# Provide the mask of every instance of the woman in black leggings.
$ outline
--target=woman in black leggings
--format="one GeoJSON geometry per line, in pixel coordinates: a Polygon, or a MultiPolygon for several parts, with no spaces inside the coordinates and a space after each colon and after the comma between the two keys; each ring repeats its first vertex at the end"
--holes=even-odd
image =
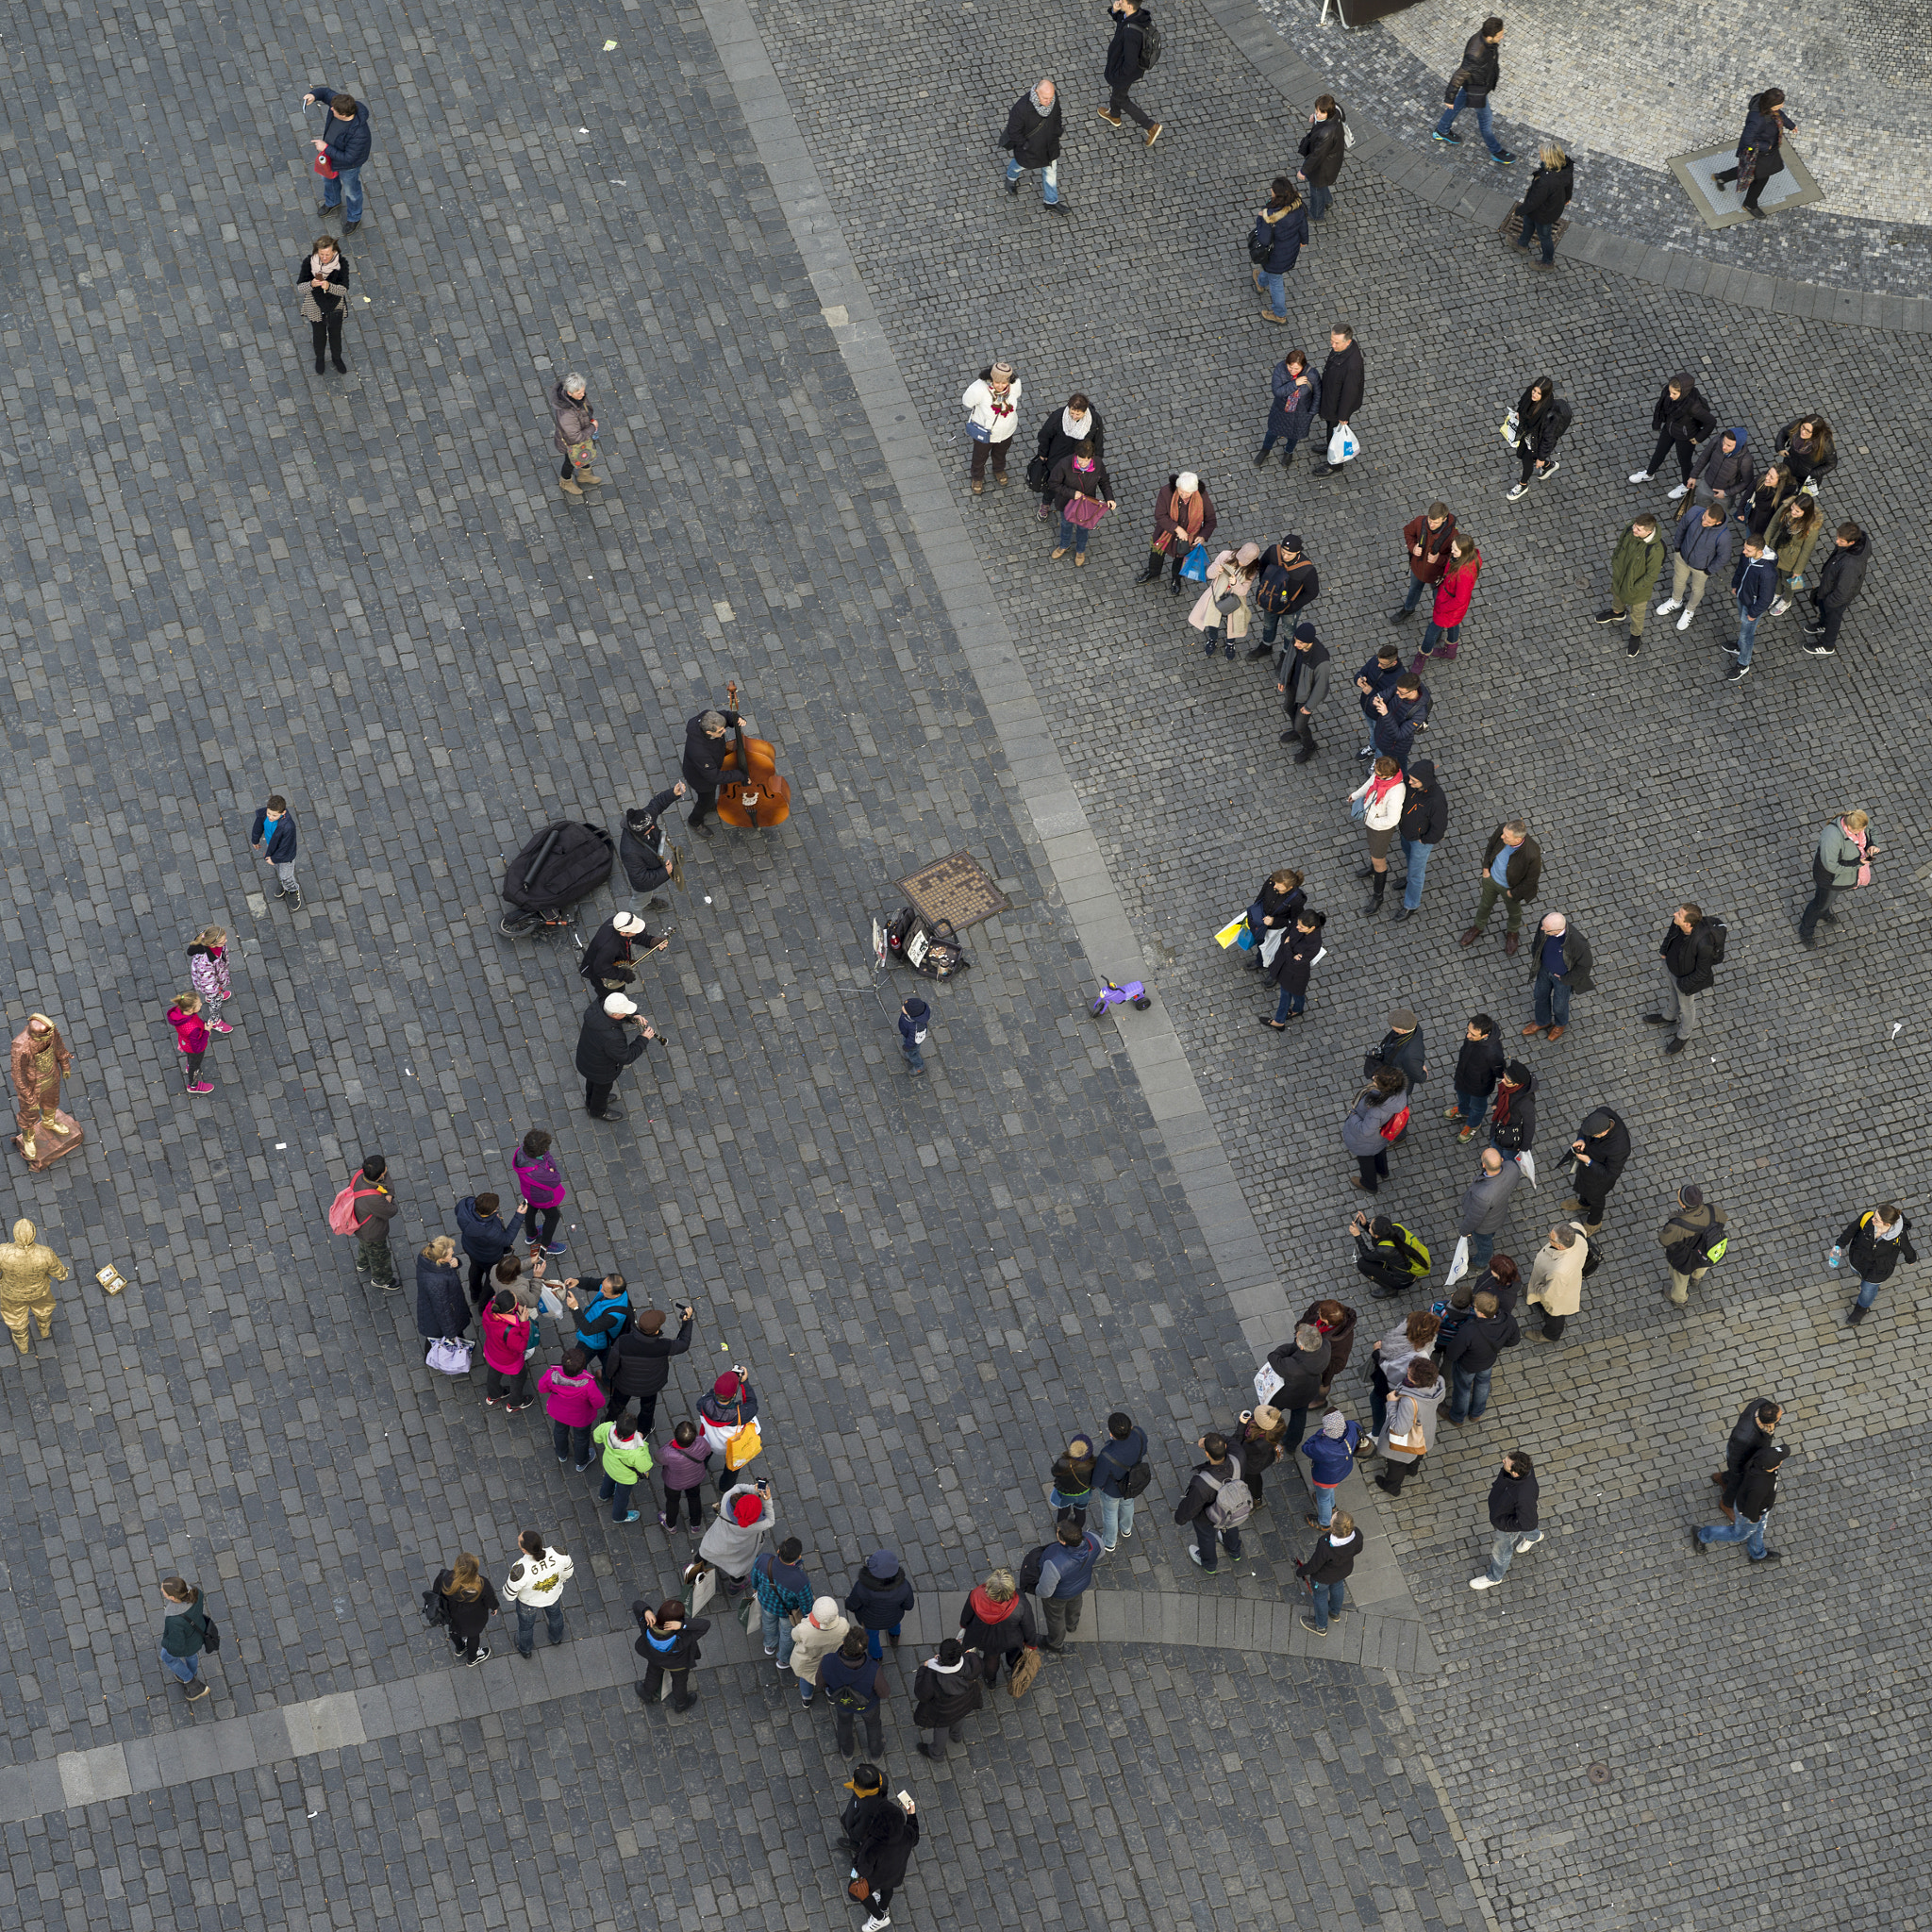
{"type": "Polygon", "coordinates": [[[306,289],[302,313],[310,321],[315,373],[325,373],[325,348],[329,351],[336,373],[347,373],[341,351],[341,335],[350,266],[331,236],[319,237],[298,265],[297,285],[306,289]]]}

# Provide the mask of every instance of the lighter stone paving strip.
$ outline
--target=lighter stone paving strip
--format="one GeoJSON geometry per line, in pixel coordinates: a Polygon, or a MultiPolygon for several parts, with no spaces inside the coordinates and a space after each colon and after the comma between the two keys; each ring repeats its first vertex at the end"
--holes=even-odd
{"type": "MultiPolygon", "coordinates": [[[[635,1676],[638,1665],[630,1633],[618,1632],[542,1645],[527,1663],[504,1651],[475,1670],[459,1666],[354,1693],[333,1693],[293,1705],[183,1727],[142,1740],[61,1755],[53,1760],[58,1796],[40,1765],[0,1771],[0,1821],[13,1822],[341,1750],[428,1729],[489,1711],[538,1707],[572,1696],[602,1693],[635,1676]]],[[[1433,1674],[1434,1659],[1418,1619],[1353,1607],[1323,1640],[1299,1628],[1299,1604],[1178,1592],[1113,1593],[1095,1589],[1087,1598],[1091,1614],[1070,1638],[1072,1643],[1158,1643],[1202,1649],[1233,1648],[1244,1655],[1312,1657],[1357,1665],[1411,1647],[1421,1674],[1433,1674]]],[[[949,1591],[933,1593],[907,1618],[903,1637],[909,1647],[936,1644],[954,1633],[949,1591]]],[[[766,1665],[762,1648],[721,1616],[707,1641],[728,1653],[699,1663],[699,1672],[766,1665]]]]}
{"type": "MultiPolygon", "coordinates": [[[[745,0],[700,0],[700,8],[879,446],[1015,774],[1086,955],[1096,971],[1133,977],[1142,953],[1082,806],[1053,748],[1055,741],[948,488],[906,423],[922,423],[745,0]]],[[[1291,1334],[1297,1303],[1274,1273],[1261,1237],[1206,1108],[1176,1031],[1157,991],[1148,1011],[1124,1015],[1120,1036],[1241,1329],[1257,1360],[1291,1334]]],[[[1399,1586],[1405,1619],[1421,1621],[1392,1561],[1379,1514],[1365,1494],[1353,1511],[1387,1576],[1376,1579],[1378,1596],[1399,1586]]]]}

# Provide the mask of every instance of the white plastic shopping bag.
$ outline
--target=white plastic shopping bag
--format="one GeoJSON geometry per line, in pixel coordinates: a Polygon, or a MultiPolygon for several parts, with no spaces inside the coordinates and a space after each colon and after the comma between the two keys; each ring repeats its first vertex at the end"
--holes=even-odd
{"type": "Polygon", "coordinates": [[[1337,425],[1328,444],[1327,460],[1331,465],[1340,465],[1354,458],[1358,453],[1360,445],[1356,434],[1346,423],[1337,425]]]}
{"type": "Polygon", "coordinates": [[[1537,1183],[1536,1166],[1533,1153],[1529,1150],[1523,1150],[1514,1157],[1524,1177],[1533,1188],[1537,1183]]]}
{"type": "Polygon", "coordinates": [[[1467,1235],[1458,1238],[1445,1279],[1444,1287],[1452,1287],[1468,1273],[1470,1242],[1467,1235]]]}

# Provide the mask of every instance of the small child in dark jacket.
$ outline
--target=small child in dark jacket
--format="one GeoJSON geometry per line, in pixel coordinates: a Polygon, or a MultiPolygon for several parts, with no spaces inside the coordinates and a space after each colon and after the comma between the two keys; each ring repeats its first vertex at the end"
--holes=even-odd
{"type": "Polygon", "coordinates": [[[909,1073],[915,1075],[924,1074],[924,1069],[921,1049],[927,1036],[927,1026],[930,1011],[926,1002],[913,995],[904,1002],[897,1023],[902,1041],[902,1051],[909,1073]]]}
{"type": "Polygon", "coordinates": [[[177,995],[166,1017],[176,1032],[178,1049],[186,1057],[187,1092],[205,1095],[214,1091],[212,1083],[202,1080],[201,1072],[203,1058],[209,1044],[209,1030],[200,1016],[201,1001],[199,995],[191,992],[177,995]]]}
{"type": "Polygon", "coordinates": [[[1294,926],[1284,936],[1268,974],[1280,990],[1274,1015],[1259,1014],[1260,1023],[1274,1030],[1285,1030],[1288,1019],[1303,1015],[1312,965],[1323,952],[1322,930],[1325,924],[1324,912],[1305,908],[1297,913],[1294,926]]]}
{"type": "Polygon", "coordinates": [[[251,847],[277,874],[276,897],[288,899],[291,910],[300,910],[301,898],[294,867],[298,842],[294,820],[282,794],[271,794],[254,817],[250,837],[251,847]]]}
{"type": "Polygon", "coordinates": [[[700,1488],[707,1475],[711,1452],[708,1441],[692,1421],[679,1421],[661,1453],[660,1473],[665,1491],[665,1506],[658,1524],[668,1533],[675,1529],[681,1501],[684,1505],[689,1522],[689,1534],[695,1538],[702,1530],[700,1488]]]}
{"type": "Polygon", "coordinates": [[[1072,1437],[1064,1453],[1053,1463],[1051,1502],[1060,1522],[1070,1520],[1084,1530],[1097,1453],[1093,1440],[1084,1431],[1072,1437]]]}
{"type": "Polygon", "coordinates": [[[1444,1114],[1444,1119],[1461,1122],[1458,1142],[1466,1142],[1474,1135],[1489,1110],[1489,1099],[1506,1061],[1497,1035],[1497,1022],[1491,1016],[1480,1012],[1471,1017],[1458,1056],[1455,1077],[1455,1103],[1444,1114]]]}

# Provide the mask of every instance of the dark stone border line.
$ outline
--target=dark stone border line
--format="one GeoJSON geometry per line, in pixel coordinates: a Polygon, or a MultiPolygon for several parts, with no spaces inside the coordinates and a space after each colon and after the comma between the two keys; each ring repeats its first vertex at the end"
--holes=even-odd
{"type": "MultiPolygon", "coordinates": [[[[1914,333],[1932,333],[1932,298],[1836,289],[1710,262],[1679,249],[1649,243],[1574,222],[1558,246],[1562,257],[1640,282],[1797,319],[1914,333]]],[[[1516,196],[1479,188],[1474,181],[1400,143],[1374,124],[1351,118],[1356,142],[1349,154],[1349,167],[1373,166],[1383,178],[1441,210],[1491,232],[1499,229],[1516,196]]],[[[1332,81],[1301,59],[1255,0],[1204,0],[1205,8],[1264,81],[1304,119],[1319,94],[1331,90],[1332,81]]]]}

